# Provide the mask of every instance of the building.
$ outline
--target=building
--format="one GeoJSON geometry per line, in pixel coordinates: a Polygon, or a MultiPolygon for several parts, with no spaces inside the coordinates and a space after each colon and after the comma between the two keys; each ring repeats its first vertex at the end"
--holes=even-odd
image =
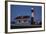
{"type": "Polygon", "coordinates": [[[22,25],[30,25],[30,23],[28,23],[32,20],[30,20],[30,16],[17,16],[16,19],[16,23],[22,25]]]}

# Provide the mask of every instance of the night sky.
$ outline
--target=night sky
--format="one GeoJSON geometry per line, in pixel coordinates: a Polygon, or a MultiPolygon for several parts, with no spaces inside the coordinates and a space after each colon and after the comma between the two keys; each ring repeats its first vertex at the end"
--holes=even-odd
{"type": "Polygon", "coordinates": [[[20,5],[11,5],[10,9],[11,7],[11,21],[14,21],[14,18],[16,18],[16,16],[30,16],[31,18],[32,11],[31,13],[31,8],[33,7],[34,9],[34,17],[35,21],[40,21],[42,17],[42,7],[41,6],[30,6],[20,5]]]}

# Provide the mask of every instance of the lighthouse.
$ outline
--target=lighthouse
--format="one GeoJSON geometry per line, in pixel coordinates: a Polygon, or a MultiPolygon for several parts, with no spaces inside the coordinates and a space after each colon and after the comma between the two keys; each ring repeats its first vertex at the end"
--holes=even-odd
{"type": "Polygon", "coordinates": [[[31,8],[32,16],[33,18],[34,16],[34,8],[31,8]]]}
{"type": "Polygon", "coordinates": [[[34,8],[31,8],[31,13],[32,11],[31,18],[31,24],[34,25],[35,24],[34,19],[34,8]]]}

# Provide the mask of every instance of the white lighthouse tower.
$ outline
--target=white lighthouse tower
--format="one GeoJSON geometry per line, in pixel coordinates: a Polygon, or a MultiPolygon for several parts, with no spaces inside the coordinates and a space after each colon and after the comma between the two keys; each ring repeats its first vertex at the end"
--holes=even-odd
{"type": "Polygon", "coordinates": [[[32,17],[34,17],[34,8],[31,8],[32,13],[32,17]]]}
{"type": "Polygon", "coordinates": [[[34,21],[34,8],[31,8],[32,15],[30,16],[32,16],[31,19],[31,24],[34,25],[35,24],[34,21]]]}

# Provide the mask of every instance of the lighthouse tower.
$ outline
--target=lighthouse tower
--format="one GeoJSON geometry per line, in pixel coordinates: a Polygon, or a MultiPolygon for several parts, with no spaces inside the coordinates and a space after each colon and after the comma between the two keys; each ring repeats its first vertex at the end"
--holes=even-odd
{"type": "Polygon", "coordinates": [[[31,8],[32,15],[30,16],[32,16],[31,19],[31,24],[34,25],[35,24],[34,21],[34,8],[31,8]]]}
{"type": "Polygon", "coordinates": [[[32,17],[34,17],[34,8],[31,8],[32,13],[32,17]]]}

